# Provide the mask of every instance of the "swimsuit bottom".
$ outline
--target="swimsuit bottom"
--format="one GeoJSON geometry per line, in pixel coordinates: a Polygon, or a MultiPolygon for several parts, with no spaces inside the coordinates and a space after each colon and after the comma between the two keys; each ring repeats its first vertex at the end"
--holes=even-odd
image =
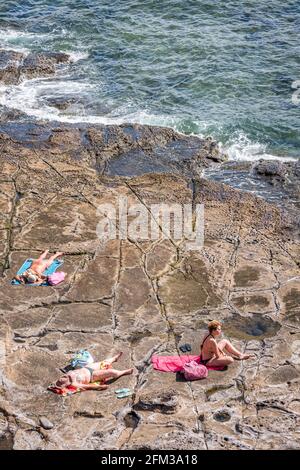
{"type": "Polygon", "coordinates": [[[200,358],[200,364],[206,365],[210,360],[212,358],[208,359],[205,359],[207,360],[202,359],[202,355],[200,358]]]}
{"type": "MultiPolygon", "coordinates": [[[[111,368],[111,364],[107,362],[104,360],[99,363],[99,369],[103,370],[107,370],[107,369],[111,368]]],[[[93,379],[93,375],[94,369],[91,368],[86,366],[85,369],[89,370],[89,371],[91,375],[90,379],[90,383],[92,383],[93,382],[92,377],[93,379]]],[[[106,379],[101,379],[103,380],[99,380],[100,385],[101,384],[103,384],[108,380],[106,379]]]]}
{"type": "Polygon", "coordinates": [[[87,369],[90,373],[91,377],[90,375],[90,382],[92,382],[93,372],[95,371],[91,368],[87,367],[84,368],[87,369]]]}

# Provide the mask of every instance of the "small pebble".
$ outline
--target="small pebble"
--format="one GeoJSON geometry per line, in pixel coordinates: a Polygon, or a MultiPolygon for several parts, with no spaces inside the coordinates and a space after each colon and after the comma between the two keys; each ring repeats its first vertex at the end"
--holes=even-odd
{"type": "Polygon", "coordinates": [[[55,426],[45,417],[40,417],[40,419],[39,420],[42,427],[47,430],[51,429],[55,426]]]}

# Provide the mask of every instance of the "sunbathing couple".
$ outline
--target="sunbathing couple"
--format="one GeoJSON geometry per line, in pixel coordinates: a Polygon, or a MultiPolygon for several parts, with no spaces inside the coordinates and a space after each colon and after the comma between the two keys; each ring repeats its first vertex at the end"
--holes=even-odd
{"type": "MultiPolygon", "coordinates": [[[[125,375],[131,375],[134,369],[128,369],[121,371],[111,368],[112,364],[118,360],[122,354],[121,352],[113,357],[104,361],[90,364],[88,366],[75,370],[69,372],[58,379],[55,385],[58,388],[64,388],[71,385],[84,390],[104,390],[109,386],[103,383],[110,379],[117,379],[125,375]],[[99,384],[93,382],[100,382],[99,384]]],[[[216,366],[227,366],[233,363],[234,359],[245,360],[255,356],[248,354],[244,354],[237,350],[228,340],[224,339],[217,343],[216,339],[221,333],[221,323],[215,320],[208,324],[209,333],[204,339],[201,346],[200,362],[205,365],[216,366]]]]}
{"type": "Polygon", "coordinates": [[[125,375],[130,375],[134,372],[132,368],[121,371],[111,368],[112,364],[118,360],[123,353],[121,352],[111,358],[104,360],[106,361],[92,363],[85,367],[84,367],[70,371],[55,382],[55,387],[63,389],[71,385],[82,390],[105,390],[109,386],[103,383],[110,379],[117,379],[125,375]],[[95,382],[101,382],[99,383],[93,383],[95,382]]]}
{"type": "Polygon", "coordinates": [[[47,276],[43,275],[43,272],[50,267],[54,260],[63,254],[62,252],[58,252],[47,259],[46,258],[50,250],[46,250],[46,251],[42,253],[38,259],[34,259],[29,269],[28,269],[20,275],[17,275],[13,278],[23,284],[27,283],[32,285],[36,284],[40,284],[47,280],[47,276]]]}

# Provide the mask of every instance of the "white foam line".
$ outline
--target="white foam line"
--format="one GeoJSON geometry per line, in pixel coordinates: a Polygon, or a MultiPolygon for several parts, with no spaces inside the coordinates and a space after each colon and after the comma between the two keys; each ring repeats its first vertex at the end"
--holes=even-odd
{"type": "Polygon", "coordinates": [[[59,110],[45,104],[42,105],[39,100],[44,96],[45,97],[52,96],[53,94],[60,95],[70,92],[73,95],[79,94],[92,88],[92,84],[70,81],[63,81],[55,82],[50,79],[33,78],[35,79],[25,80],[19,85],[15,86],[4,86],[0,87],[0,104],[9,108],[16,109],[23,112],[28,115],[41,119],[64,121],[59,114],[59,110]]]}
{"type": "Polygon", "coordinates": [[[29,38],[44,37],[48,36],[48,34],[42,33],[32,33],[23,31],[19,31],[7,28],[0,30],[0,39],[7,41],[9,41],[21,38],[29,38]]]}
{"type": "Polygon", "coordinates": [[[81,60],[84,60],[88,58],[89,57],[89,53],[85,52],[75,51],[63,51],[63,53],[68,54],[70,57],[71,62],[75,63],[81,60]]]}
{"type": "Polygon", "coordinates": [[[9,51],[18,52],[26,54],[30,53],[30,49],[24,47],[20,47],[15,45],[0,45],[0,50],[4,50],[9,51]]]}
{"type": "MultiPolygon", "coordinates": [[[[145,111],[139,111],[130,113],[126,112],[126,107],[121,107],[114,111],[113,115],[100,116],[96,115],[91,115],[85,116],[61,114],[59,110],[40,102],[44,95],[46,99],[49,96],[56,95],[61,96],[67,93],[78,95],[82,92],[93,89],[93,85],[91,84],[69,80],[63,81],[55,81],[55,77],[45,78],[35,78],[28,80],[24,80],[19,86],[0,86],[0,104],[9,108],[16,109],[23,112],[29,116],[50,121],[53,120],[60,122],[65,122],[74,124],[82,122],[91,124],[118,125],[128,123],[135,123],[143,125],[152,125],[172,128],[181,135],[186,135],[179,131],[180,119],[167,116],[150,114],[145,111]]],[[[241,133],[234,139],[231,139],[226,145],[219,143],[219,148],[221,152],[227,154],[230,161],[256,161],[261,159],[268,160],[274,160],[287,162],[292,161],[297,161],[297,158],[276,156],[266,152],[266,146],[257,142],[252,142],[245,134],[241,133]]],[[[193,133],[189,135],[205,138],[205,135],[193,133]]],[[[205,128],[205,123],[201,122],[201,126],[205,128]]],[[[82,108],[80,112],[85,112],[82,108]]],[[[73,113],[75,109],[73,106],[73,113]]]]}

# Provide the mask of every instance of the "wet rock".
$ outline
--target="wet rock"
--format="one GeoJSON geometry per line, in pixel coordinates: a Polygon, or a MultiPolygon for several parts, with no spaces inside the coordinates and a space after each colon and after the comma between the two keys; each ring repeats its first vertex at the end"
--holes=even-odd
{"type": "Polygon", "coordinates": [[[274,304],[274,299],[271,293],[234,293],[231,297],[230,301],[240,312],[249,313],[253,312],[266,313],[271,311],[275,311],[276,307],[274,304]]]}
{"type": "Polygon", "coordinates": [[[210,167],[204,170],[204,174],[206,178],[218,182],[222,182],[243,191],[254,191],[270,203],[274,203],[282,208],[283,213],[292,215],[292,222],[286,222],[286,228],[292,233],[292,237],[299,235],[300,219],[300,188],[299,184],[300,166],[300,160],[298,159],[294,162],[277,161],[271,160],[272,161],[261,160],[256,163],[231,161],[223,163],[216,168],[210,167]]]}
{"type": "Polygon", "coordinates": [[[41,77],[55,74],[56,68],[58,64],[69,62],[69,55],[62,53],[53,53],[49,52],[37,53],[32,53],[26,54],[13,51],[4,50],[0,50],[0,82],[10,85],[17,85],[24,77],[26,78],[41,77]]]}
{"type": "Polygon", "coordinates": [[[217,412],[213,415],[213,417],[214,419],[219,422],[226,422],[230,420],[231,418],[231,414],[226,410],[221,410],[217,412]]]}
{"type": "Polygon", "coordinates": [[[138,425],[140,421],[141,418],[139,416],[136,412],[132,410],[133,411],[128,412],[124,417],[124,422],[126,427],[129,428],[135,429],[138,425]]]}
{"type": "Polygon", "coordinates": [[[14,109],[10,109],[4,106],[0,106],[0,123],[3,122],[16,121],[28,119],[28,116],[24,113],[18,110],[14,109]]]}
{"type": "Polygon", "coordinates": [[[252,168],[255,173],[261,176],[264,176],[270,178],[275,178],[281,180],[285,178],[287,171],[287,169],[283,163],[276,161],[270,161],[262,160],[255,164],[254,164],[252,168]]]}
{"type": "Polygon", "coordinates": [[[43,55],[54,62],[54,63],[59,64],[63,63],[67,63],[70,61],[70,57],[68,54],[60,52],[44,52],[43,55]]]}
{"type": "Polygon", "coordinates": [[[300,218],[299,214],[300,200],[300,188],[299,184],[300,168],[300,159],[294,162],[280,162],[266,161],[260,162],[253,167],[253,172],[258,178],[263,179],[270,183],[274,186],[274,192],[277,192],[278,196],[278,203],[282,198],[282,202],[286,209],[294,213],[294,219],[298,229],[299,229],[300,218]]]}
{"type": "Polygon", "coordinates": [[[23,54],[15,51],[4,50],[0,50],[0,82],[10,85],[19,83],[20,70],[19,69],[21,61],[24,56],[23,54]]]}
{"type": "Polygon", "coordinates": [[[20,73],[27,77],[31,77],[53,75],[55,72],[55,65],[56,61],[55,61],[50,57],[44,54],[36,54],[32,53],[25,57],[22,64],[20,68],[20,73]]]}
{"type": "Polygon", "coordinates": [[[71,106],[76,103],[78,103],[78,98],[70,97],[65,96],[67,97],[59,96],[61,97],[49,97],[43,100],[47,103],[46,104],[52,107],[54,107],[61,111],[66,110],[71,106]]]}
{"type": "Polygon", "coordinates": [[[137,403],[132,407],[136,410],[141,410],[159,412],[167,414],[174,413],[178,406],[178,401],[177,392],[174,390],[163,392],[159,392],[156,396],[148,395],[143,395],[139,397],[137,403]]]}
{"type": "Polygon", "coordinates": [[[254,314],[248,317],[243,317],[237,314],[232,317],[227,317],[223,322],[223,326],[224,330],[228,336],[232,336],[236,338],[249,340],[256,339],[261,339],[275,336],[277,334],[281,327],[280,323],[273,320],[269,317],[258,314],[254,314]]]}

